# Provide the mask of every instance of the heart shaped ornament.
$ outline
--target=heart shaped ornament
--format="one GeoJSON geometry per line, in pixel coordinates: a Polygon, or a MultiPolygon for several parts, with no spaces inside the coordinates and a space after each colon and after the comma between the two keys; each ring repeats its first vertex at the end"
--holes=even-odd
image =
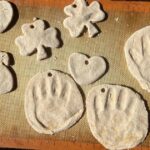
{"type": "Polygon", "coordinates": [[[85,85],[90,84],[94,82],[104,75],[106,71],[106,63],[104,59],[104,58],[98,56],[94,56],[90,58],[83,54],[79,53],[74,53],[70,55],[68,65],[69,71],[72,76],[76,82],[80,85],[85,85]]]}

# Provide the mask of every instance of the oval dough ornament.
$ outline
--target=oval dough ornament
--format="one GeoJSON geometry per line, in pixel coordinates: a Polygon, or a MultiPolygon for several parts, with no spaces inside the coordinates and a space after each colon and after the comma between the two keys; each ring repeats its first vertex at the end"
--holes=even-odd
{"type": "Polygon", "coordinates": [[[133,76],[133,77],[137,79],[142,88],[150,92],[150,26],[148,26],[146,27],[141,29],[135,32],[126,42],[124,48],[127,65],[129,70],[133,76]]]}
{"type": "Polygon", "coordinates": [[[11,4],[9,4],[11,3],[5,0],[1,0],[0,3],[0,33],[4,32],[10,24],[12,20],[13,16],[13,9],[11,4]]]}
{"type": "Polygon", "coordinates": [[[4,94],[10,92],[13,88],[14,82],[12,74],[7,66],[9,66],[9,58],[8,54],[4,52],[0,52],[0,94],[4,94]]]}
{"type": "Polygon", "coordinates": [[[138,94],[134,92],[130,89],[125,87],[114,85],[110,85],[104,84],[93,88],[88,94],[86,102],[87,110],[87,117],[90,128],[93,135],[96,139],[108,149],[119,150],[132,148],[136,146],[144,140],[148,132],[148,113],[145,106],[144,102],[138,94]]]}
{"type": "Polygon", "coordinates": [[[69,71],[76,82],[80,85],[85,85],[90,84],[94,82],[104,75],[106,71],[106,63],[104,59],[104,58],[98,56],[94,56],[90,58],[83,54],[79,53],[72,53],[69,58],[68,65],[69,71]]]}
{"type": "Polygon", "coordinates": [[[29,123],[33,129],[40,133],[49,134],[53,134],[58,132],[69,128],[75,124],[81,117],[82,115],[84,110],[82,98],[81,94],[72,78],[65,74],[58,71],[53,70],[49,70],[49,71],[43,73],[39,73],[36,75],[30,80],[26,89],[25,98],[25,111],[26,117],[29,123]]]}

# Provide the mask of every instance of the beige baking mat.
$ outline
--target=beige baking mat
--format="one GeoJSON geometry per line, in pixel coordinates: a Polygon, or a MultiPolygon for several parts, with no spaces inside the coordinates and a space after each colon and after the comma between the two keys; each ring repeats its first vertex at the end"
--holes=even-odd
{"type": "MultiPolygon", "coordinates": [[[[109,64],[109,69],[106,75],[95,83],[91,85],[87,86],[81,86],[85,94],[94,86],[98,85],[101,83],[107,83],[125,85],[134,88],[138,92],[142,94],[144,98],[150,106],[150,95],[146,91],[142,90],[137,81],[132,77],[127,68],[124,55],[123,47],[125,42],[130,35],[135,31],[147,25],[149,25],[150,21],[150,14],[146,13],[120,12],[108,12],[108,16],[107,20],[98,24],[102,32],[98,37],[91,39],[87,37],[87,34],[79,38],[71,38],[67,30],[63,28],[62,22],[65,17],[64,12],[60,9],[41,8],[37,8],[19,7],[19,19],[16,25],[7,32],[0,35],[0,50],[10,52],[14,57],[15,63],[12,67],[16,73],[18,82],[17,87],[13,92],[4,95],[0,95],[0,136],[6,137],[27,138],[37,138],[69,140],[74,141],[87,142],[91,142],[95,143],[96,141],[90,132],[87,122],[86,117],[86,113],[82,118],[77,124],[68,130],[51,136],[46,135],[41,135],[37,133],[29,126],[25,117],[24,110],[24,93],[26,86],[28,82],[36,73],[50,69],[55,69],[63,71],[68,73],[67,64],[68,58],[71,53],[76,52],[81,52],[87,54],[91,56],[95,55],[99,55],[105,57],[109,64]],[[29,57],[23,57],[19,55],[19,51],[13,42],[18,35],[22,34],[20,28],[21,25],[28,22],[32,22],[33,17],[38,17],[45,20],[49,22],[51,26],[56,27],[61,31],[61,35],[63,42],[63,47],[58,49],[52,49],[52,55],[50,58],[40,62],[36,61],[36,54],[29,57]]],[[[150,136],[148,136],[146,140],[143,145],[149,146],[150,136]]]]}

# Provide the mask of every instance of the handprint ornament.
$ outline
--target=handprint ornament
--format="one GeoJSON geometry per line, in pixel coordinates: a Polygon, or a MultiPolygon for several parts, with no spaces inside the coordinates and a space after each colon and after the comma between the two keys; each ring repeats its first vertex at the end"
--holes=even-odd
{"type": "Polygon", "coordinates": [[[23,25],[22,28],[21,28],[24,35],[22,36],[17,37],[15,40],[16,45],[19,47],[20,53],[22,56],[26,56],[30,55],[36,51],[37,51],[37,60],[42,60],[48,57],[47,55],[46,48],[55,48],[59,47],[60,42],[58,39],[57,35],[57,31],[56,29],[52,27],[46,28],[46,24],[43,20],[37,19],[32,23],[28,23],[23,25]]]}
{"type": "Polygon", "coordinates": [[[87,117],[90,128],[93,135],[96,139],[108,149],[114,150],[118,150],[129,149],[134,147],[143,142],[148,132],[148,113],[146,109],[144,101],[141,99],[140,95],[136,93],[130,89],[122,86],[114,85],[103,84],[96,87],[92,88],[88,94],[86,102],[87,112],[87,117]]]}
{"type": "Polygon", "coordinates": [[[150,26],[148,26],[144,28],[137,31],[129,38],[125,44],[124,48],[127,65],[129,70],[133,76],[134,77],[137,79],[143,89],[148,90],[146,91],[150,92],[150,26]]]}
{"type": "Polygon", "coordinates": [[[33,129],[40,133],[49,134],[53,134],[69,128],[73,125],[80,119],[82,115],[84,110],[82,98],[81,94],[72,78],[65,74],[58,71],[53,70],[49,70],[49,71],[43,73],[39,73],[36,75],[30,80],[28,85],[26,89],[25,98],[25,113],[29,124],[31,125],[33,129]]]}
{"type": "Polygon", "coordinates": [[[105,16],[105,13],[101,10],[100,5],[97,1],[92,2],[88,7],[86,0],[74,0],[73,4],[70,5],[65,7],[64,10],[65,14],[69,16],[69,17],[65,19],[63,23],[65,28],[67,28],[69,30],[70,34],[72,37],[76,37],[80,36],[85,27],[87,28],[89,35],[89,37],[92,37],[96,35],[99,31],[95,26],[94,24],[100,21],[104,20],[105,16]]]}
{"type": "Polygon", "coordinates": [[[9,92],[13,89],[14,83],[13,75],[12,74],[8,67],[9,65],[10,67],[10,60],[8,54],[4,52],[0,52],[0,94],[4,94],[9,92]]]}

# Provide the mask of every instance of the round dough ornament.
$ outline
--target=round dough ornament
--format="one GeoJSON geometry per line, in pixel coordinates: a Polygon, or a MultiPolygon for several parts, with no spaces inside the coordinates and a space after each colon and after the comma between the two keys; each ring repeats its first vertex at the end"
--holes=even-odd
{"type": "Polygon", "coordinates": [[[29,123],[33,129],[40,133],[49,134],[53,134],[67,129],[74,125],[81,117],[83,113],[84,109],[83,104],[82,97],[73,79],[67,75],[58,71],[53,70],[49,70],[49,71],[41,73],[39,73],[36,75],[30,80],[26,89],[25,98],[25,111],[26,117],[29,123]]]}
{"type": "Polygon", "coordinates": [[[145,27],[135,32],[126,42],[124,48],[127,65],[130,72],[134,78],[138,81],[142,88],[150,92],[150,26],[145,27]]]}
{"type": "Polygon", "coordinates": [[[13,14],[15,14],[13,12],[13,8],[10,2],[9,2],[5,0],[1,0],[0,3],[0,33],[4,32],[10,24],[13,18],[13,14]]]}
{"type": "Polygon", "coordinates": [[[145,106],[144,102],[141,98],[140,95],[134,92],[130,89],[122,86],[114,85],[103,84],[93,88],[88,94],[86,102],[87,110],[87,117],[91,132],[96,139],[108,149],[115,150],[129,149],[134,147],[141,143],[145,138],[148,132],[148,113],[145,106]]]}
{"type": "Polygon", "coordinates": [[[12,74],[8,67],[9,65],[10,67],[10,62],[8,54],[4,52],[0,52],[0,94],[4,94],[9,92],[13,89],[14,83],[13,75],[12,74]]]}

